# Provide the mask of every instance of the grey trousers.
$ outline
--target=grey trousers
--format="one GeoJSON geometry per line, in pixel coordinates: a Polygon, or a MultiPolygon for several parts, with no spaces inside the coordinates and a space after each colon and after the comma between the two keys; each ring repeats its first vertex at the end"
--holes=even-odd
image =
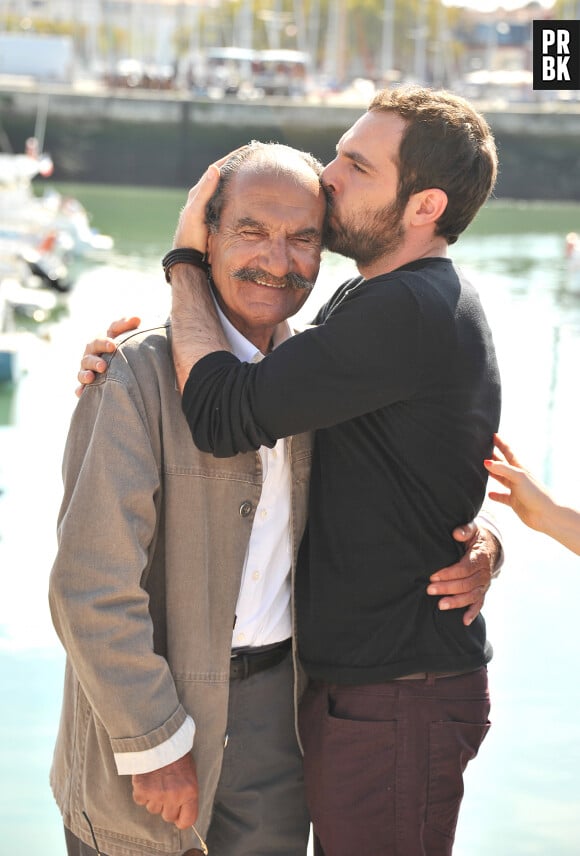
{"type": "MultiPolygon", "coordinates": [[[[244,680],[231,681],[228,717],[228,735],[221,774],[214,802],[214,809],[206,840],[210,856],[306,856],[310,823],[305,801],[302,761],[295,734],[294,722],[292,657],[290,653],[281,664],[244,680]]],[[[65,830],[68,856],[96,856],[96,851],[65,830]]]]}

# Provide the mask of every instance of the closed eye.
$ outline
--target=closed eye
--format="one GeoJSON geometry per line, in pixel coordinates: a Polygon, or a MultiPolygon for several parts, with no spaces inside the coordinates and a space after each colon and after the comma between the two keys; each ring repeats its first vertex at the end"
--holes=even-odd
{"type": "Polygon", "coordinates": [[[293,237],[294,242],[301,244],[308,245],[314,245],[320,242],[320,235],[305,234],[303,235],[297,235],[293,237]]]}
{"type": "Polygon", "coordinates": [[[353,161],[351,161],[351,166],[353,170],[358,172],[362,174],[366,174],[366,170],[361,167],[357,162],[353,161]]]}
{"type": "Polygon", "coordinates": [[[245,229],[238,232],[241,237],[251,239],[264,237],[264,234],[262,231],[255,229],[245,229]]]}

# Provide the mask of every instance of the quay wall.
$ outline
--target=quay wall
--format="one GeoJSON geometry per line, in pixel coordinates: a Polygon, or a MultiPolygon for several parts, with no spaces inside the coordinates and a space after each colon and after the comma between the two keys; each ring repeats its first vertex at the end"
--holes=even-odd
{"type": "MultiPolygon", "coordinates": [[[[56,181],[118,183],[150,186],[186,187],[193,183],[210,161],[253,138],[265,141],[274,140],[312,152],[324,162],[332,159],[337,139],[364,111],[364,105],[343,105],[269,98],[249,103],[233,98],[214,100],[190,97],[188,93],[131,91],[80,92],[64,87],[0,87],[0,147],[22,152],[25,139],[33,133],[39,106],[48,108],[44,149],[53,156],[56,181]]],[[[478,104],[494,131],[500,155],[501,169],[495,196],[500,198],[580,201],[580,103],[548,102],[542,104],[482,103],[478,104]]]]}

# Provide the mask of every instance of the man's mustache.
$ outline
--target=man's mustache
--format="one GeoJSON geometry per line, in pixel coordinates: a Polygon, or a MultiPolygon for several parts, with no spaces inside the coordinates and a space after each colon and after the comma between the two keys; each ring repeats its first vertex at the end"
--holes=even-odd
{"type": "Polygon", "coordinates": [[[296,290],[312,290],[314,283],[299,274],[291,272],[280,278],[274,277],[262,269],[254,268],[241,268],[232,272],[231,276],[235,279],[254,282],[276,288],[290,288],[296,290]]]}

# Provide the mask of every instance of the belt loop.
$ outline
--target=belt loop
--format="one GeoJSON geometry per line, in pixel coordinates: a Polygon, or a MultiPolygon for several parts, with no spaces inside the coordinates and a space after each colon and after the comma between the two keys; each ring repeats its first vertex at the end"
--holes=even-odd
{"type": "Polygon", "coordinates": [[[247,654],[243,654],[242,657],[244,670],[243,677],[245,679],[247,679],[249,674],[249,667],[250,663],[249,658],[247,654]]]}

